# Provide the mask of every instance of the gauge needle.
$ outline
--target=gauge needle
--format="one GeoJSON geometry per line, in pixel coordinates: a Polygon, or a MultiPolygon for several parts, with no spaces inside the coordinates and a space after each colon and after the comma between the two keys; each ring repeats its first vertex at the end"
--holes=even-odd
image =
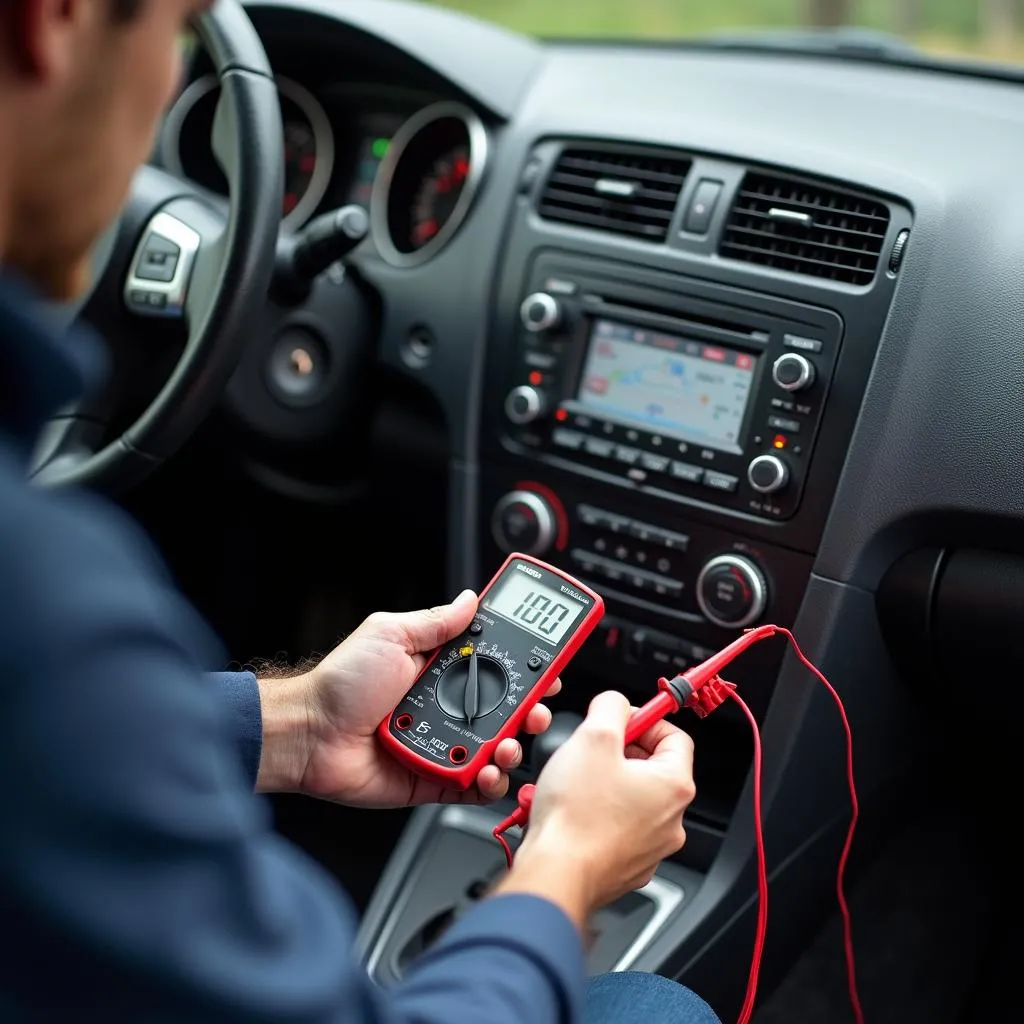
{"type": "Polygon", "coordinates": [[[467,720],[467,724],[471,727],[479,709],[479,681],[478,674],[477,653],[475,649],[470,658],[467,681],[464,698],[464,712],[467,720]]]}

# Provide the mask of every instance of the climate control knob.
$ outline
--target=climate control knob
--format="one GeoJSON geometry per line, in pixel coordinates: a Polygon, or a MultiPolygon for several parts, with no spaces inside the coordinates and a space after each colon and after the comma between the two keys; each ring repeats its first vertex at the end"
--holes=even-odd
{"type": "Polygon", "coordinates": [[[763,494],[772,494],[782,490],[787,486],[790,476],[789,467],[782,459],[774,455],[763,455],[753,459],[748,468],[747,475],[749,483],[753,489],[763,494]]]}
{"type": "Polygon", "coordinates": [[[562,324],[564,317],[562,305],[554,296],[544,292],[538,292],[532,294],[525,299],[520,308],[520,315],[524,327],[531,333],[540,333],[554,329],[562,324]]]}
{"type": "Polygon", "coordinates": [[[558,525],[554,509],[543,497],[531,491],[514,491],[504,496],[496,505],[492,517],[492,533],[500,549],[507,553],[515,551],[536,555],[542,554],[552,547],[557,535],[558,525]]]}
{"type": "Polygon", "coordinates": [[[524,385],[512,389],[506,398],[504,407],[506,415],[511,422],[518,425],[524,425],[532,422],[540,418],[548,411],[549,401],[546,393],[528,385],[524,385]]]}
{"type": "Polygon", "coordinates": [[[768,602],[768,589],[764,575],[752,560],[742,555],[729,554],[715,557],[705,565],[697,579],[696,592],[698,604],[705,617],[713,624],[724,628],[737,629],[746,627],[757,621],[765,612],[768,602]]]}
{"type": "Polygon", "coordinates": [[[777,386],[789,392],[799,392],[810,388],[814,382],[816,374],[814,365],[806,356],[795,353],[788,353],[781,356],[774,362],[772,370],[772,379],[777,386]]]}

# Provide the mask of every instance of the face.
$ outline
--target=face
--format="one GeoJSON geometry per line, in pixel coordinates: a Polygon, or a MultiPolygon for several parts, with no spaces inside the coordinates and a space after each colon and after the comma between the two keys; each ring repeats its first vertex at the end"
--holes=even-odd
{"type": "Polygon", "coordinates": [[[111,16],[112,0],[26,0],[30,8],[38,9],[29,30],[37,35],[32,80],[18,79],[24,103],[13,108],[22,121],[17,129],[18,151],[14,161],[12,206],[4,261],[25,275],[54,299],[70,299],[81,292],[89,282],[89,251],[125,202],[134,173],[150,154],[160,116],[171,99],[180,75],[180,38],[189,17],[209,5],[195,0],[145,0],[134,19],[120,23],[111,16]]]}

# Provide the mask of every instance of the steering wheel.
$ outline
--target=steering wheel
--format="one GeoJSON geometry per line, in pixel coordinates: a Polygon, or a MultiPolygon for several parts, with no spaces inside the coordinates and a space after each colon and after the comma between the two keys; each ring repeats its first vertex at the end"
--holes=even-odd
{"type": "Polygon", "coordinates": [[[122,345],[146,346],[144,325],[157,332],[157,320],[184,323],[187,334],[184,351],[162,389],[132,425],[112,441],[103,419],[80,408],[57,417],[44,433],[31,474],[34,481],[45,486],[79,485],[114,493],[136,484],[176,451],[198,427],[220,397],[237,366],[265,301],[274,265],[282,207],[284,158],[279,97],[265,50],[239,0],[222,0],[196,19],[195,30],[213,63],[221,88],[212,144],[229,182],[228,208],[201,195],[195,186],[154,167],[144,166],[135,178],[129,200],[94,254],[94,289],[72,312],[86,311],[88,320],[122,345]]]}

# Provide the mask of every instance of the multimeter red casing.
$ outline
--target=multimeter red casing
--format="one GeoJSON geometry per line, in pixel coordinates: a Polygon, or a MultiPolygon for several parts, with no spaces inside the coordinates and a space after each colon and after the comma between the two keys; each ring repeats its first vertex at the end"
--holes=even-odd
{"type": "Polygon", "coordinates": [[[479,596],[478,610],[467,630],[435,651],[405,697],[378,728],[379,739],[395,759],[424,778],[451,789],[468,790],[483,767],[492,762],[497,744],[519,732],[527,716],[592,632],[604,614],[604,602],[598,594],[559,569],[524,554],[512,553],[479,596]],[[552,626],[554,641],[540,632],[556,620],[562,608],[582,606],[568,627],[552,626]],[[539,608],[552,610],[528,627],[510,616],[528,617],[539,608]],[[467,689],[475,692],[467,718],[467,689]],[[477,683],[467,684],[472,672],[477,683]],[[492,602],[505,612],[494,612],[492,602]],[[511,603],[503,596],[512,593],[511,603]]]}

